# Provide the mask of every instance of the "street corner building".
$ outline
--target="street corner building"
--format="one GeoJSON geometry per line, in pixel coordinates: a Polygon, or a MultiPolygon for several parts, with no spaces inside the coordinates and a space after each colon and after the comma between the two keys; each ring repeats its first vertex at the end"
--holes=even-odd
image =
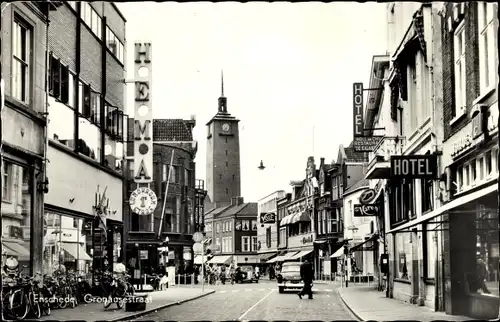
{"type": "Polygon", "coordinates": [[[263,263],[278,255],[279,236],[279,224],[277,219],[278,215],[278,200],[285,198],[286,193],[283,189],[272,193],[258,201],[258,215],[257,238],[258,251],[260,262],[263,263]]]}
{"type": "Polygon", "coordinates": [[[243,197],[232,197],[230,204],[215,208],[205,213],[205,231],[208,238],[207,248],[213,256],[207,263],[218,265],[223,264],[228,265],[232,263],[240,266],[245,265],[257,266],[260,262],[260,258],[257,254],[258,248],[257,234],[258,218],[257,214],[258,208],[258,203],[252,202],[245,203],[243,197]]]}
{"type": "Polygon", "coordinates": [[[49,11],[57,9],[47,3],[30,2],[22,3],[9,3],[1,2],[0,36],[1,40],[1,81],[0,96],[2,126],[1,156],[2,187],[1,194],[2,253],[2,268],[7,258],[13,257],[17,259],[26,275],[42,269],[43,257],[43,205],[45,185],[45,129],[48,121],[45,115],[47,105],[45,93],[45,54],[47,47],[46,35],[49,11]]]}
{"type": "Polygon", "coordinates": [[[482,319],[497,318],[499,310],[499,251],[498,186],[498,83],[497,26],[497,4],[482,2],[436,4],[388,3],[388,56],[374,56],[370,77],[370,89],[364,115],[365,136],[381,138],[370,153],[366,177],[374,195],[380,196],[380,202],[370,202],[378,206],[384,254],[389,260],[386,269],[381,256],[379,264],[387,282],[387,296],[455,315],[462,315],[482,319]],[[397,158],[408,164],[417,164],[423,167],[410,167],[398,173],[393,161],[397,158]],[[396,20],[396,16],[409,18],[396,20]]]}
{"type": "MultiPolygon", "coordinates": [[[[192,237],[196,227],[200,225],[195,217],[196,207],[196,191],[198,187],[195,178],[195,160],[197,149],[197,143],[193,138],[192,132],[196,124],[195,117],[188,120],[178,119],[154,119],[152,131],[153,135],[153,160],[152,181],[150,187],[157,196],[158,204],[153,213],[144,215],[133,212],[126,199],[124,206],[124,215],[126,246],[126,264],[134,273],[134,279],[138,279],[145,275],[159,273],[158,269],[166,265],[171,268],[175,268],[176,274],[189,274],[193,264],[192,237]],[[167,236],[169,253],[163,255],[159,248],[167,236]]],[[[132,139],[138,129],[133,119],[129,117],[128,135],[130,139],[127,145],[126,165],[127,183],[124,194],[128,197],[137,187],[134,176],[134,143],[132,139]]],[[[165,271],[164,267],[161,272],[165,271]]]]}
{"type": "Polygon", "coordinates": [[[48,192],[45,196],[44,204],[43,271],[50,274],[62,265],[69,271],[81,271],[91,285],[101,272],[112,269],[123,258],[123,184],[124,180],[123,163],[127,117],[124,113],[125,105],[125,82],[124,57],[126,20],[111,2],[60,2],[56,9],[49,12],[47,59],[47,117],[49,121],[47,128],[47,164],[48,192]]]}

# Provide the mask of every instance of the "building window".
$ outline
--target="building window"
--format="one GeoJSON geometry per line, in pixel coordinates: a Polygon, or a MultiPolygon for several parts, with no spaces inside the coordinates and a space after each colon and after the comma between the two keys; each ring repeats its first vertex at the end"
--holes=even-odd
{"type": "Polygon", "coordinates": [[[228,167],[228,161],[226,161],[225,164],[226,167],[228,167]]]}
{"type": "Polygon", "coordinates": [[[471,181],[472,185],[474,185],[476,184],[477,174],[476,164],[476,160],[475,159],[471,161],[470,165],[471,177],[471,181]]]}
{"type": "Polygon", "coordinates": [[[100,39],[102,39],[101,28],[101,18],[88,2],[82,2],[82,6],[81,11],[82,18],[85,23],[91,30],[94,34],[96,36],[100,39]]]}
{"type": "Polygon", "coordinates": [[[117,58],[119,62],[123,64],[124,62],[124,46],[123,44],[108,26],[106,28],[107,46],[113,55],[117,58]]]}
{"type": "Polygon", "coordinates": [[[490,176],[492,172],[493,167],[492,166],[492,153],[491,151],[487,151],[486,154],[485,159],[486,157],[486,162],[485,164],[486,168],[485,170],[486,176],[490,176]]]}
{"type": "Polygon", "coordinates": [[[229,193],[229,191],[227,187],[225,190],[225,194],[228,195],[229,193]]]}
{"type": "Polygon", "coordinates": [[[465,111],[466,105],[466,76],[465,53],[465,39],[466,35],[464,25],[465,27],[464,21],[462,21],[455,31],[454,36],[454,62],[455,68],[454,72],[455,76],[455,107],[454,116],[459,115],[465,111]]]}
{"type": "Polygon", "coordinates": [[[280,231],[279,233],[280,239],[279,243],[280,247],[285,247],[287,244],[287,234],[286,227],[282,227],[281,229],[280,227],[280,231]]]}
{"type": "Polygon", "coordinates": [[[101,148],[102,150],[101,132],[99,126],[92,121],[95,116],[92,115],[91,92],[90,86],[79,82],[80,90],[79,129],[78,152],[99,162],[101,161],[101,148]]]}
{"type": "Polygon", "coordinates": [[[67,3],[72,9],[76,11],[77,10],[76,7],[76,1],[67,1],[67,3]]]}
{"type": "Polygon", "coordinates": [[[482,157],[478,159],[477,165],[479,172],[479,180],[481,181],[485,178],[484,159],[483,157],[482,157]]]}
{"type": "Polygon", "coordinates": [[[163,164],[162,167],[162,180],[163,182],[167,182],[168,180],[168,174],[169,166],[167,164],[163,164]]]}
{"type": "Polygon", "coordinates": [[[249,231],[250,229],[250,221],[248,220],[243,220],[242,223],[242,231],[249,231]]]}
{"type": "Polygon", "coordinates": [[[339,198],[339,194],[337,180],[337,176],[333,176],[335,177],[332,177],[332,200],[338,200],[339,198]]]}
{"type": "Polygon", "coordinates": [[[432,180],[428,179],[421,179],[421,187],[422,209],[422,213],[424,213],[433,209],[433,184],[432,180]]]}
{"type": "Polygon", "coordinates": [[[272,244],[271,246],[271,236],[272,230],[271,232],[271,227],[267,227],[266,230],[266,246],[267,248],[271,248],[272,244]]]}
{"type": "Polygon", "coordinates": [[[222,180],[222,174],[220,174],[219,177],[220,180],[222,180]]]}
{"type": "Polygon", "coordinates": [[[463,167],[461,166],[460,165],[457,169],[456,174],[457,172],[457,184],[456,182],[457,190],[458,192],[462,191],[464,182],[463,179],[463,167]]]}
{"type": "Polygon", "coordinates": [[[225,155],[228,155],[228,151],[226,149],[225,151],[225,155]]]}
{"type": "Polygon", "coordinates": [[[32,27],[20,20],[20,18],[16,16],[14,22],[12,33],[13,41],[13,47],[12,52],[13,56],[12,77],[12,88],[11,93],[14,98],[24,103],[28,104],[30,99],[31,61],[31,52],[32,44],[31,35],[32,27]]]}
{"type": "Polygon", "coordinates": [[[257,231],[258,229],[257,225],[257,221],[256,220],[252,220],[251,222],[251,226],[253,231],[257,231]]]}
{"type": "Polygon", "coordinates": [[[253,236],[251,237],[252,239],[252,250],[253,252],[257,252],[258,250],[258,243],[257,236],[253,236]]]}
{"type": "Polygon", "coordinates": [[[2,166],[2,188],[1,221],[3,226],[2,237],[2,249],[1,264],[3,268],[9,258],[16,259],[23,274],[32,274],[32,264],[30,256],[31,234],[32,204],[33,192],[32,181],[33,177],[31,169],[8,161],[4,159],[2,166]]]}
{"type": "Polygon", "coordinates": [[[495,56],[497,51],[495,39],[495,27],[494,23],[495,17],[497,11],[494,3],[478,2],[478,20],[479,42],[479,54],[480,88],[481,94],[486,93],[487,90],[494,86],[496,74],[495,56]]]}
{"type": "Polygon", "coordinates": [[[232,178],[233,182],[235,179],[235,175],[233,173],[232,178]]]}
{"type": "Polygon", "coordinates": [[[250,250],[250,242],[249,244],[250,237],[246,236],[242,236],[242,252],[249,252],[250,250]]]}
{"type": "Polygon", "coordinates": [[[220,223],[217,223],[216,226],[216,233],[220,233],[221,228],[220,223]]]}

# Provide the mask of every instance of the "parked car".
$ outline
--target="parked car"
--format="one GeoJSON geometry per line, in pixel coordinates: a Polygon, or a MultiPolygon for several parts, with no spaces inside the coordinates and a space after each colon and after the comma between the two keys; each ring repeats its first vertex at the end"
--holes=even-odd
{"type": "Polygon", "coordinates": [[[300,270],[301,262],[287,262],[282,264],[281,272],[278,273],[276,277],[278,286],[279,293],[283,293],[286,290],[291,290],[296,289],[294,290],[302,289],[304,285],[300,275],[300,270]]]}
{"type": "Polygon", "coordinates": [[[244,282],[254,283],[252,282],[258,283],[258,278],[254,272],[254,267],[250,265],[240,265],[238,270],[236,271],[234,281],[237,283],[246,283],[244,282]]]}

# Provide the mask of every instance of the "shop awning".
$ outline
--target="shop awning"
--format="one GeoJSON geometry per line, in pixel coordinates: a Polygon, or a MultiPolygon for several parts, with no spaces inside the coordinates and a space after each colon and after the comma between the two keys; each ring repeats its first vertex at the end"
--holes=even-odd
{"type": "Polygon", "coordinates": [[[207,262],[210,264],[229,264],[231,261],[232,256],[230,255],[218,255],[220,256],[215,256],[207,262]]]}
{"type": "Polygon", "coordinates": [[[498,191],[498,187],[496,183],[495,183],[485,188],[468,194],[458,198],[426,214],[421,216],[416,219],[395,228],[386,233],[393,233],[404,230],[425,222],[434,218],[449,210],[470,202],[476,199],[480,198],[493,192],[498,191]]]}
{"type": "Polygon", "coordinates": [[[261,261],[267,261],[277,255],[279,253],[273,252],[269,253],[265,253],[259,254],[258,255],[261,261]]]}
{"type": "Polygon", "coordinates": [[[343,246],[336,251],[335,252],[334,254],[329,257],[331,258],[336,258],[341,257],[344,253],[344,248],[343,246]]]}
{"type": "Polygon", "coordinates": [[[29,250],[19,243],[15,242],[6,241],[2,241],[2,250],[3,254],[1,255],[13,256],[18,257],[20,261],[21,260],[25,261],[30,259],[30,254],[29,250]]]}
{"type": "Polygon", "coordinates": [[[62,242],[62,248],[70,255],[75,259],[87,261],[92,261],[92,259],[86,252],[83,246],[79,244],[75,243],[62,242]]]}
{"type": "Polygon", "coordinates": [[[280,226],[283,226],[291,224],[293,222],[291,222],[296,214],[290,214],[292,215],[288,215],[283,218],[280,223],[280,226]]]}
{"type": "Polygon", "coordinates": [[[290,252],[285,254],[274,258],[267,262],[267,263],[282,262],[286,260],[290,260],[290,258],[294,256],[294,255],[298,253],[298,251],[292,251],[290,252]]]}
{"type": "Polygon", "coordinates": [[[373,234],[368,238],[364,241],[355,245],[349,249],[350,252],[360,250],[361,247],[365,244],[369,242],[378,238],[378,234],[374,233],[376,234],[373,234]]]}
{"type": "Polygon", "coordinates": [[[206,255],[202,256],[200,255],[196,255],[194,259],[194,264],[196,265],[200,265],[206,262],[207,262],[208,258],[206,255]]]}
{"type": "Polygon", "coordinates": [[[312,249],[308,249],[310,250],[306,250],[300,251],[288,259],[290,260],[294,260],[299,259],[303,257],[308,255],[309,254],[314,250],[312,249]]]}
{"type": "Polygon", "coordinates": [[[308,222],[311,220],[308,214],[304,211],[305,212],[300,212],[296,214],[294,214],[291,220],[291,224],[299,222],[308,222]]]}

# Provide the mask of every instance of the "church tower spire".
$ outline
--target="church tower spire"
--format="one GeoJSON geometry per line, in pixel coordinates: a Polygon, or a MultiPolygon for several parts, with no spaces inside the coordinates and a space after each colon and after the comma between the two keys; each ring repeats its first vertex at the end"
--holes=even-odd
{"type": "Polygon", "coordinates": [[[227,99],[228,98],[224,97],[224,87],[223,70],[221,70],[221,95],[218,100],[218,112],[220,113],[227,114],[227,99]]]}

